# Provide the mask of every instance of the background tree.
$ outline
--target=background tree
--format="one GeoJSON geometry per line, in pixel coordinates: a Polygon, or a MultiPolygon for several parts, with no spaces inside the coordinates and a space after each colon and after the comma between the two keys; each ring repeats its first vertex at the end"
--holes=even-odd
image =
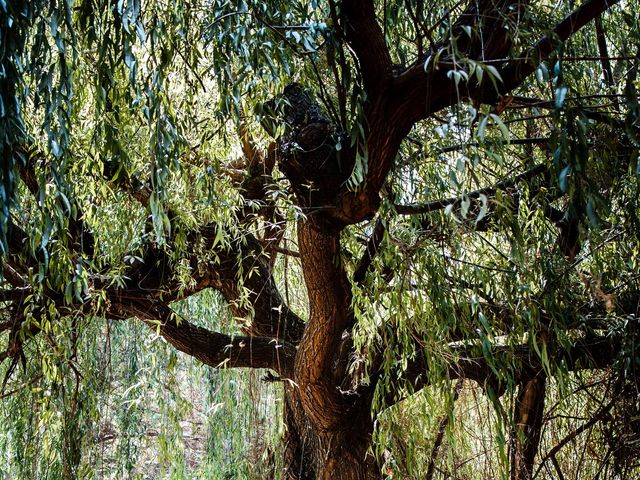
{"type": "MultiPolygon", "coordinates": [[[[596,431],[603,445],[591,454],[601,472],[638,473],[638,262],[638,26],[632,2],[588,0],[581,4],[491,0],[470,2],[374,1],[282,2],[213,1],[148,4],[91,0],[77,3],[1,2],[0,93],[2,312],[4,387],[9,393],[35,383],[31,398],[51,416],[49,385],[64,399],[59,431],[66,440],[58,467],[61,478],[77,478],[82,462],[81,430],[92,423],[80,415],[83,392],[95,390],[99,367],[83,368],[77,349],[81,339],[127,319],[139,319],[176,349],[211,367],[267,368],[269,381],[282,384],[285,431],[282,475],[286,478],[380,479],[389,468],[418,478],[464,467],[452,452],[442,466],[437,453],[444,441],[453,451],[464,421],[454,412],[473,381],[494,409],[473,414],[492,425],[478,430],[499,475],[524,480],[550,465],[563,478],[562,450],[584,432],[596,431]],[[433,449],[414,463],[393,428],[406,422],[418,394],[443,403],[418,417],[434,423],[433,449]],[[180,301],[213,289],[237,322],[237,329],[213,330],[221,321],[181,313],[180,301]],[[568,423],[568,434],[554,442],[551,418],[571,405],[571,390],[592,392],[586,418],[568,423]]],[[[139,330],[129,330],[131,342],[140,341],[139,330]]],[[[29,474],[47,470],[35,463],[29,474]]]]}

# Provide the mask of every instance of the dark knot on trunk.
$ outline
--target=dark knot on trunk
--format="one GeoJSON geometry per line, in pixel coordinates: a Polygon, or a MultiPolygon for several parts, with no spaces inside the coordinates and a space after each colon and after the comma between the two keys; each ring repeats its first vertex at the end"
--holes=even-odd
{"type": "Polygon", "coordinates": [[[279,151],[279,167],[284,173],[301,203],[306,206],[319,211],[327,210],[334,207],[339,190],[351,172],[352,166],[351,156],[348,148],[337,149],[336,145],[345,143],[342,134],[337,131],[329,116],[325,114],[312,95],[299,84],[293,83],[284,88],[284,92],[264,104],[265,115],[263,124],[270,134],[279,135],[277,139],[279,151]]]}

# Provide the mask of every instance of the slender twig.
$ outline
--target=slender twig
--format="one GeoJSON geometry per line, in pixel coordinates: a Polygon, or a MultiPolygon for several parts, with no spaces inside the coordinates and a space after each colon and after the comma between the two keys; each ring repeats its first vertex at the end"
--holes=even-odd
{"type": "MultiPolygon", "coordinates": [[[[439,420],[438,432],[429,458],[429,462],[425,478],[427,480],[432,480],[435,470],[435,461],[446,430],[446,427],[449,423],[450,415],[446,414],[439,420]]],[[[458,378],[458,379],[454,388],[454,396],[453,401],[454,403],[458,399],[459,393],[463,385],[464,378],[458,378]]]]}
{"type": "Polygon", "coordinates": [[[22,288],[16,288],[4,290],[0,290],[0,302],[7,302],[20,301],[28,295],[32,293],[31,288],[27,287],[22,288]]]}
{"type": "Polygon", "coordinates": [[[616,397],[605,406],[598,410],[592,418],[566,436],[543,457],[533,477],[535,479],[547,460],[554,457],[562,448],[582,433],[592,427],[598,422],[603,419],[605,415],[609,412],[615,403],[616,397]]]}

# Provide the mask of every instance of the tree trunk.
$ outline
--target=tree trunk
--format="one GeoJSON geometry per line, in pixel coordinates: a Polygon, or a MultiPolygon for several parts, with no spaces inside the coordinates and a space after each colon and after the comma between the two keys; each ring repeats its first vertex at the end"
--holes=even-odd
{"type": "Polygon", "coordinates": [[[368,404],[351,411],[340,428],[329,430],[314,428],[306,414],[296,386],[286,386],[285,391],[285,423],[287,430],[285,441],[285,460],[284,479],[291,480],[377,480],[382,478],[380,468],[372,454],[368,450],[371,444],[371,436],[373,425],[368,404]]]}
{"type": "Polygon", "coordinates": [[[516,402],[514,419],[515,427],[512,438],[511,480],[528,480],[532,479],[534,460],[538,449],[542,425],[546,384],[545,374],[541,373],[520,386],[516,402]]]}

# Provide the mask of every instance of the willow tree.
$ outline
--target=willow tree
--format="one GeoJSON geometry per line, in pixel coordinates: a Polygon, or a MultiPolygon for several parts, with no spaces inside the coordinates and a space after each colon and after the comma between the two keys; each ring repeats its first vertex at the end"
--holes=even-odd
{"type": "MultiPolygon", "coordinates": [[[[638,210],[638,26],[635,1],[587,0],[582,3],[497,0],[423,2],[419,0],[374,2],[365,0],[148,2],[91,0],[53,2],[0,0],[0,80],[2,311],[4,386],[27,364],[41,365],[43,375],[63,375],[48,365],[47,350],[74,366],[73,344],[83,333],[82,317],[107,322],[136,318],[178,350],[214,368],[266,368],[269,381],[282,383],[285,402],[285,479],[381,479],[383,456],[373,438],[377,416],[420,391],[435,388],[455,403],[456,382],[476,382],[495,407],[503,435],[504,476],[531,478],[544,422],[545,397],[582,372],[602,369],[612,381],[611,403],[574,431],[576,436],[599,421],[627,418],[620,428],[633,432],[638,420],[638,210]],[[207,319],[178,316],[171,303],[211,288],[223,298],[239,326],[232,336],[207,329],[207,319]]],[[[622,442],[626,458],[637,458],[637,435],[622,442]]],[[[623,450],[603,453],[606,463],[623,450]]],[[[561,470],[552,452],[544,458],[561,470]]]]}

